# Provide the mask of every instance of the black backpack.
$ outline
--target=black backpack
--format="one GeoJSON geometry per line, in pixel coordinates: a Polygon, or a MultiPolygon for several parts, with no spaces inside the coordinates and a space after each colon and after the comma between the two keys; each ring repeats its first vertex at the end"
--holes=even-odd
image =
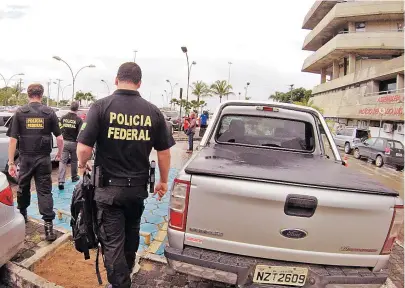
{"type": "Polygon", "coordinates": [[[99,284],[102,284],[101,277],[99,271],[98,262],[100,249],[99,240],[97,236],[96,213],[96,208],[94,198],[94,186],[92,182],[90,174],[86,173],[76,186],[73,192],[71,206],[71,219],[70,224],[72,228],[72,232],[75,248],[78,252],[83,253],[85,260],[90,259],[90,255],[89,250],[97,248],[96,265],[96,272],[99,284]]]}

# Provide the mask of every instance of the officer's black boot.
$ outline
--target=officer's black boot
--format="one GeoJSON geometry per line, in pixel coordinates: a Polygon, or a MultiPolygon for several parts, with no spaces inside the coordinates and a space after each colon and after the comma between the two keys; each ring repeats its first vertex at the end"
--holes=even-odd
{"type": "Polygon", "coordinates": [[[53,225],[52,221],[45,221],[45,227],[44,225],[45,231],[45,236],[46,240],[52,242],[56,240],[56,233],[55,235],[53,229],[53,225]]]}
{"type": "Polygon", "coordinates": [[[73,177],[72,178],[72,182],[76,182],[80,180],[80,177],[79,176],[75,176],[73,177]]]}
{"type": "Polygon", "coordinates": [[[59,183],[58,187],[60,191],[61,190],[64,190],[64,183],[59,183]]]}
{"type": "Polygon", "coordinates": [[[26,209],[20,209],[20,212],[23,217],[24,217],[25,223],[27,223],[28,222],[27,211],[26,209]]]}

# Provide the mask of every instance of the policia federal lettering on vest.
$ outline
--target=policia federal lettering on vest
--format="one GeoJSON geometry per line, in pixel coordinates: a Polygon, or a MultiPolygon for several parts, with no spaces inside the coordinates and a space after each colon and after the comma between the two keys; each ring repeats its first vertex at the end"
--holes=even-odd
{"type": "Polygon", "coordinates": [[[51,159],[50,154],[52,150],[52,133],[57,138],[58,153],[55,158],[59,159],[63,148],[63,138],[58,123],[58,119],[54,111],[41,103],[44,90],[43,86],[39,84],[31,84],[27,90],[29,100],[29,104],[25,105],[18,109],[13,117],[11,125],[8,130],[6,135],[10,137],[8,156],[9,175],[15,175],[17,170],[14,161],[18,140],[19,148],[20,169],[18,179],[18,187],[17,198],[18,208],[27,223],[27,208],[30,204],[30,189],[32,176],[34,177],[38,200],[39,211],[45,223],[45,236],[47,241],[53,241],[57,238],[53,231],[53,227],[52,222],[55,217],[55,213],[53,210],[52,185],[51,175],[52,171],[51,159]]]}
{"type": "Polygon", "coordinates": [[[139,243],[139,233],[141,218],[144,208],[144,199],[148,197],[147,190],[150,164],[148,160],[153,147],[157,151],[160,174],[160,182],[156,185],[155,192],[160,200],[167,191],[168,174],[170,166],[170,149],[175,143],[167,128],[164,117],[158,108],[142,98],[137,90],[140,86],[142,73],[140,67],[132,61],[121,65],[118,71],[115,81],[118,89],[110,96],[97,101],[91,106],[78,136],[77,153],[78,157],[80,174],[84,173],[88,161],[91,157],[93,147],[96,143],[96,153],[94,173],[96,186],[94,194],[97,212],[97,226],[98,236],[101,243],[109,283],[107,287],[129,288],[131,284],[130,274],[135,263],[135,258],[139,243]]]}

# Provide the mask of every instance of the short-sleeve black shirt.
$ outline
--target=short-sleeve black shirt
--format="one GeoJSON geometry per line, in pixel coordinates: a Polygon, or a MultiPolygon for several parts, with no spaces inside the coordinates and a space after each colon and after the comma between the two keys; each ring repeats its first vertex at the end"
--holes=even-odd
{"type": "Polygon", "coordinates": [[[60,122],[60,126],[64,140],[72,142],[76,142],[79,131],[83,122],[83,121],[77,114],[72,112],[68,112],[67,114],[61,117],[60,122]]]}
{"type": "Polygon", "coordinates": [[[135,178],[149,173],[149,158],[152,148],[158,151],[166,150],[173,146],[175,142],[172,136],[169,132],[163,115],[157,107],[144,99],[140,96],[139,92],[131,90],[118,89],[112,95],[97,101],[92,105],[87,115],[77,139],[79,143],[92,147],[96,144],[96,158],[95,162],[96,166],[101,166],[105,174],[112,177],[125,178],[135,178]]]}

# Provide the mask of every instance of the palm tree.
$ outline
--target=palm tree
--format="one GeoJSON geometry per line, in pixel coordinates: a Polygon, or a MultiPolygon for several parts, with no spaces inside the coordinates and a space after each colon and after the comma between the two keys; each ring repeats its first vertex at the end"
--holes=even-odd
{"type": "Polygon", "coordinates": [[[198,82],[194,82],[191,87],[192,89],[192,94],[197,96],[197,102],[199,103],[201,98],[211,96],[210,91],[207,84],[202,81],[196,81],[198,82]]]}
{"type": "Polygon", "coordinates": [[[292,102],[294,103],[294,104],[302,106],[310,107],[317,110],[322,114],[324,113],[324,110],[321,108],[313,104],[313,100],[311,99],[311,95],[310,93],[306,93],[304,97],[303,97],[301,101],[292,102]]]}
{"type": "Polygon", "coordinates": [[[171,107],[173,107],[173,109],[176,109],[176,105],[180,105],[180,103],[178,99],[176,98],[172,98],[170,101],[171,107]]]}
{"type": "Polygon", "coordinates": [[[96,98],[95,97],[91,92],[87,92],[86,94],[85,92],[85,96],[84,94],[85,98],[86,104],[93,102],[95,102],[96,98]]]}
{"type": "Polygon", "coordinates": [[[223,96],[227,96],[234,94],[234,93],[230,90],[234,88],[229,84],[228,84],[226,80],[221,80],[223,81],[217,80],[216,82],[212,84],[210,88],[211,92],[212,93],[220,97],[220,104],[223,96]]]}

